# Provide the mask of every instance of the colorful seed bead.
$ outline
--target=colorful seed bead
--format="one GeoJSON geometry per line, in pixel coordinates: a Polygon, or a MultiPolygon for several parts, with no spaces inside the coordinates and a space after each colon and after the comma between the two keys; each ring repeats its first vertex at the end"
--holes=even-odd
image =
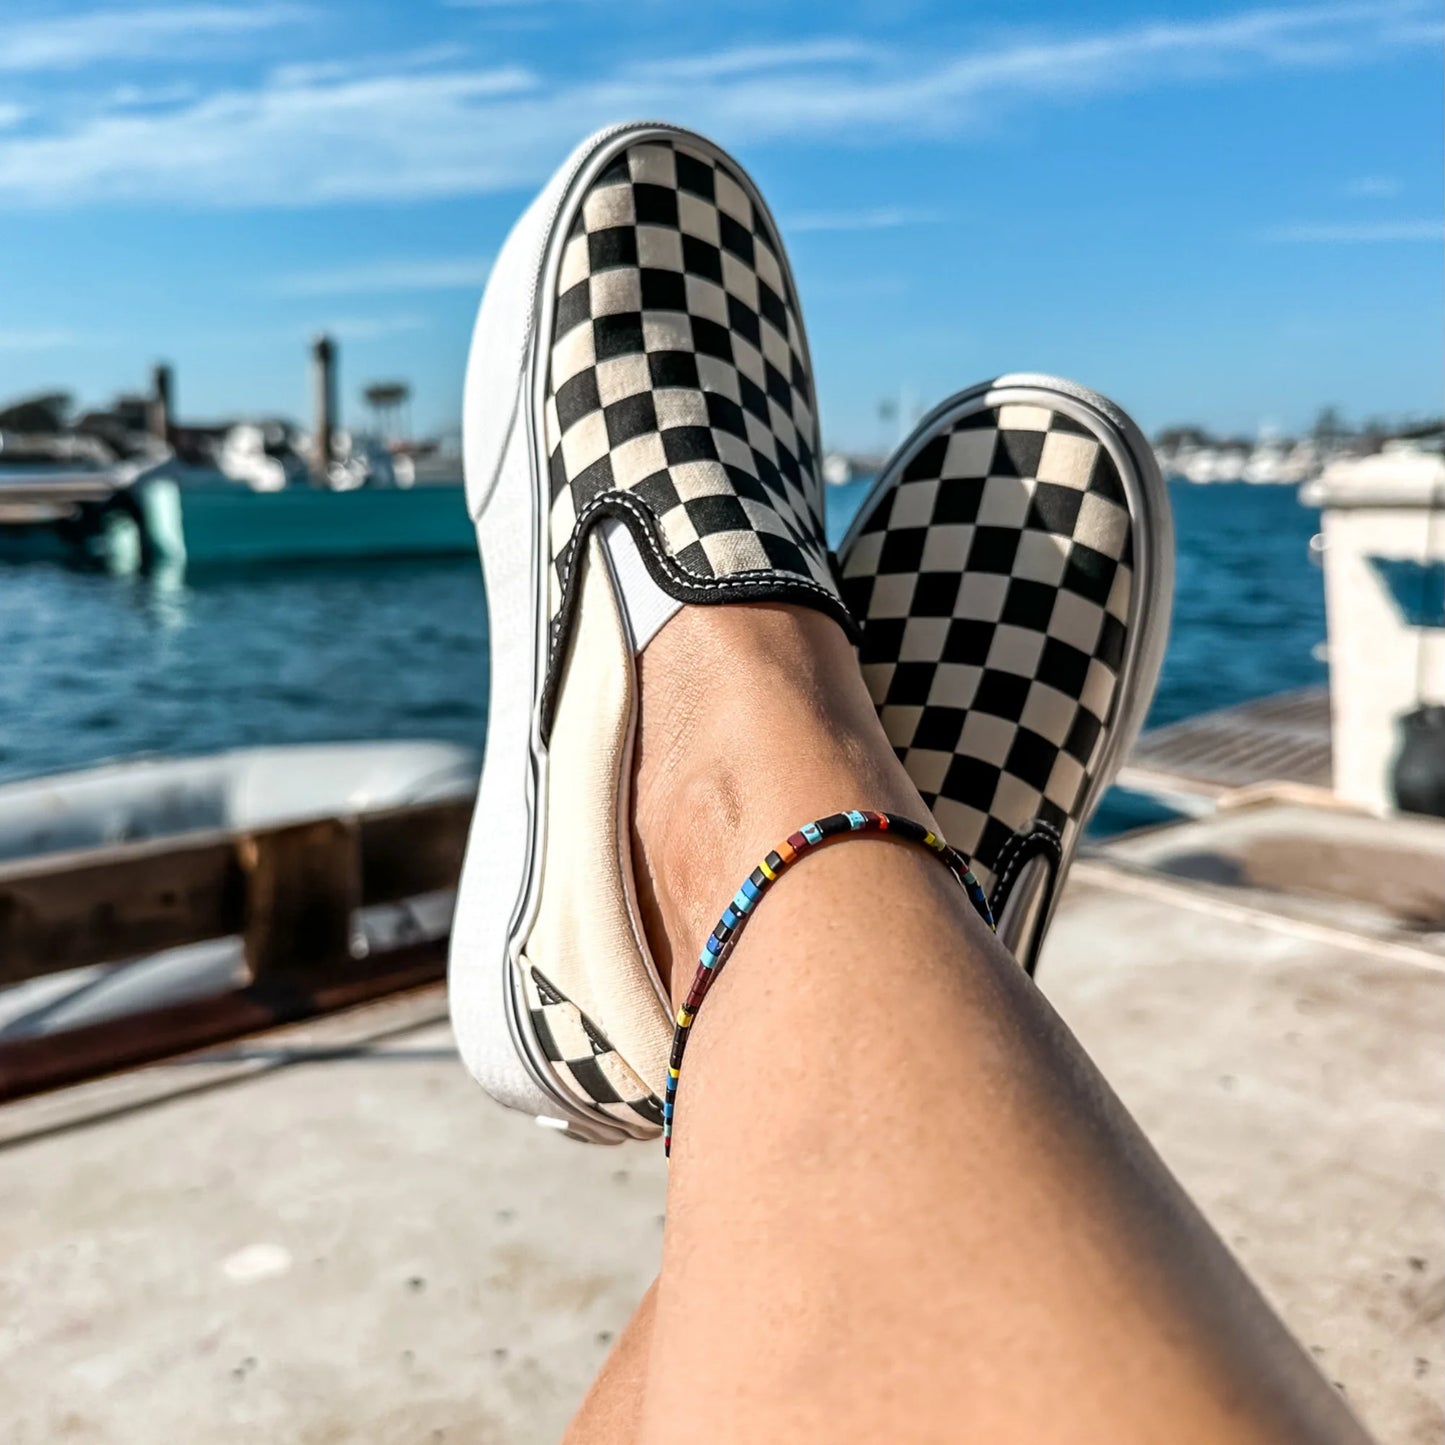
{"type": "Polygon", "coordinates": [[[663,1103],[665,1151],[670,1154],[681,1065],[693,1023],[705,997],[719,975],[759,898],[766,892],[782,873],[809,851],[838,837],[887,833],[930,850],[942,860],[962,886],[976,911],[992,931],[994,922],[987,900],[965,857],[931,831],[900,815],[864,810],[849,810],[804,825],[771,851],[743,883],[701,950],[698,969],[677,1015],[663,1103]]]}

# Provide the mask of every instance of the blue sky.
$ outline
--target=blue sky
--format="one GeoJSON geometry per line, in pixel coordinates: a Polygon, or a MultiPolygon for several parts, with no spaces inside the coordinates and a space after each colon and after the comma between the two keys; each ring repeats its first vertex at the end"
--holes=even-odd
{"type": "Polygon", "coordinates": [[[341,340],[345,417],[357,421],[362,384],[396,375],[413,383],[418,426],[437,429],[457,419],[468,332],[489,261],[524,202],[583,133],[610,120],[648,115],[696,126],[734,150],[762,184],[790,246],[812,339],[827,443],[871,447],[887,435],[878,399],[903,394],[915,408],[1001,369],[1055,370],[1111,392],[1151,429],[1175,420],[1232,430],[1304,426],[1327,401],[1354,417],[1440,410],[1442,387],[1442,24],[1435,0],[1268,5],[1160,0],[994,3],[599,0],[128,0],[6,0],[0,70],[0,397],[65,385],[89,403],[142,382],[153,359],[175,363],[182,416],[306,412],[305,341],[324,326],[341,340]]]}

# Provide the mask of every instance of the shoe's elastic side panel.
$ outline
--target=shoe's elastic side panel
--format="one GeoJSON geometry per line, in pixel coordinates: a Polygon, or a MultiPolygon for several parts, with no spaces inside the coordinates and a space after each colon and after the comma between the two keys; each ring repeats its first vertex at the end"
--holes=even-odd
{"type": "Polygon", "coordinates": [[[663,627],[685,605],[659,588],[640,553],[635,539],[627,527],[614,518],[607,518],[598,530],[607,552],[632,651],[638,656],[663,627]]]}
{"type": "Polygon", "coordinates": [[[538,913],[522,953],[585,1015],[658,1095],[663,1090],[672,1021],[651,979],[650,963],[638,937],[624,881],[632,869],[626,791],[636,704],[633,656],[598,535],[588,538],[579,607],[562,673],[550,746],[544,858],[538,913]]]}

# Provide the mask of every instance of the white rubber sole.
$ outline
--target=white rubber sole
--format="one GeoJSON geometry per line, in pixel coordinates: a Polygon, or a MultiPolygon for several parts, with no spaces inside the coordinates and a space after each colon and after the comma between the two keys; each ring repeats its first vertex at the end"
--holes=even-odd
{"type": "Polygon", "coordinates": [[[844,556],[901,471],[931,436],[960,416],[978,409],[1012,404],[1046,406],[1087,426],[1100,437],[1117,466],[1133,518],[1135,558],[1126,651],[1115,693],[1120,702],[1090,782],[1077,827],[1062,860],[1040,918],[1032,923],[1018,956],[1031,973],[1085,825],[1110,786],[1138,736],[1155,691],[1168,640],[1174,585],[1174,537],[1168,492],[1148,442],[1132,419],[1104,396],[1064,379],[1042,374],[1018,373],[1004,375],[954,394],[927,414],[893,457],[840,544],[837,555],[844,556]]]}

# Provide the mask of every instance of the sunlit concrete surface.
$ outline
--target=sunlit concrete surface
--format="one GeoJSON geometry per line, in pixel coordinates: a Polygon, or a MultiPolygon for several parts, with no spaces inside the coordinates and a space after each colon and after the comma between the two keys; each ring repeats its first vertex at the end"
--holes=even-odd
{"type": "Polygon", "coordinates": [[[355,1056],[308,1058],[326,1039],[297,1046],[295,1063],[0,1150],[0,1413],[6,1445],[51,1445],[55,1442],[378,1442],[536,1442],[555,1440],[655,1267],[662,1229],[662,1150],[577,1146],[487,1102],[459,1068],[445,1024],[399,1035],[355,1056]]]}
{"type": "MultiPolygon", "coordinates": [[[[576,1146],[486,1102],[458,1068],[435,992],[389,1003],[207,1056],[0,1109],[0,1437],[10,1445],[62,1442],[539,1442],[554,1441],[658,1262],[665,1173],[660,1148],[576,1146]]],[[[1234,1251],[1383,1441],[1422,1445],[1445,1438],[1440,1337],[1445,1301],[1445,1207],[1442,1203],[1445,981],[1438,952],[1304,921],[1195,881],[1139,873],[1093,858],[1078,864],[1040,969],[1040,981],[1234,1251]]]]}
{"type": "Polygon", "coordinates": [[[1445,1182],[1445,957],[1339,931],[1331,946],[1327,927],[1251,909],[1205,889],[1118,874],[1090,860],[1077,865],[1039,967],[1039,981],[1172,1168],[1269,1298],[1371,1428],[1390,1445],[1438,1445],[1445,1437],[1445,1182]]]}

